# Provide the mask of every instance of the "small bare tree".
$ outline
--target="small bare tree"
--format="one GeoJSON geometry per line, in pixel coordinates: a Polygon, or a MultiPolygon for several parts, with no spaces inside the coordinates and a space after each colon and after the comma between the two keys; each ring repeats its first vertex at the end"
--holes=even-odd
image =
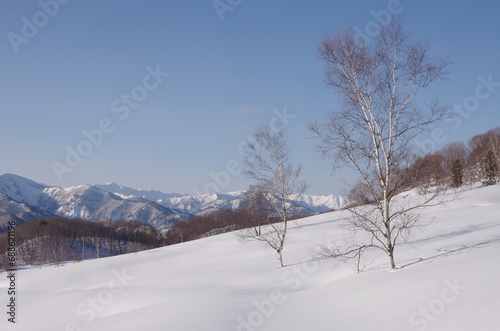
{"type": "Polygon", "coordinates": [[[420,42],[412,43],[404,31],[400,18],[394,15],[389,24],[380,26],[380,31],[374,43],[368,45],[357,43],[353,29],[349,28],[332,38],[325,38],[319,48],[319,55],[326,65],[326,84],[339,92],[341,107],[338,111],[330,113],[323,121],[309,124],[310,129],[319,141],[319,149],[324,157],[332,157],[334,168],[349,164],[360,176],[362,181],[370,191],[369,196],[375,198],[375,202],[359,208],[349,208],[353,215],[347,227],[354,233],[363,232],[369,235],[361,243],[357,243],[343,251],[334,252],[333,256],[356,257],[366,248],[373,247],[383,250],[387,254],[390,270],[395,268],[394,249],[398,240],[405,240],[421,218],[418,209],[436,203],[439,189],[411,203],[394,201],[395,196],[408,188],[407,176],[402,175],[413,158],[413,140],[432,124],[447,116],[447,108],[438,106],[436,101],[423,106],[415,103],[416,97],[433,82],[444,77],[451,62],[447,59],[433,60],[429,58],[427,44],[420,42]]]}
{"type": "Polygon", "coordinates": [[[245,240],[255,240],[265,242],[277,252],[280,266],[284,267],[282,254],[287,233],[290,209],[292,205],[290,201],[296,193],[298,197],[306,190],[307,184],[299,179],[303,168],[299,165],[293,165],[291,154],[287,144],[287,137],[283,126],[279,126],[274,130],[269,127],[262,127],[254,133],[253,140],[247,143],[245,150],[244,175],[256,181],[255,189],[259,192],[260,198],[265,198],[265,202],[259,202],[260,206],[265,206],[265,209],[270,208],[271,216],[277,218],[278,222],[269,224],[257,231],[241,231],[240,236],[245,240]]]}

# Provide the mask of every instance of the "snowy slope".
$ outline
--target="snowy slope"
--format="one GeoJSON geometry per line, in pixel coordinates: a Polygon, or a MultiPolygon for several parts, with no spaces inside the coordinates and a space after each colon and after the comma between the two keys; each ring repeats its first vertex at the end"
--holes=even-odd
{"type": "MultiPolygon", "coordinates": [[[[367,259],[372,263],[360,274],[356,274],[354,264],[336,265],[330,260],[309,263],[311,250],[320,243],[339,240],[345,234],[339,226],[347,215],[345,211],[322,214],[295,221],[290,230],[284,256],[287,267],[280,269],[275,255],[257,242],[242,244],[234,233],[230,233],[134,254],[89,261],[57,267],[50,266],[19,271],[18,306],[19,315],[15,328],[7,322],[5,315],[0,322],[1,330],[204,330],[269,330],[273,331],[336,330],[362,331],[447,330],[498,330],[500,299],[500,185],[463,192],[459,198],[445,206],[433,207],[427,215],[435,220],[415,236],[411,242],[396,248],[397,271],[387,272],[386,257],[375,251],[367,251],[367,259]]],[[[6,305],[7,282],[3,273],[0,278],[1,307],[6,305]]]]}
{"type": "Polygon", "coordinates": [[[21,202],[15,201],[5,194],[0,192],[0,232],[7,229],[8,222],[13,221],[17,223],[15,224],[20,224],[29,220],[34,219],[51,216],[51,214],[33,207],[21,202]]]}
{"type": "Polygon", "coordinates": [[[17,175],[11,174],[5,174],[0,176],[0,191],[16,201],[30,205],[36,206],[40,197],[43,193],[43,190],[49,186],[43,184],[37,183],[28,179],[17,175]]]}

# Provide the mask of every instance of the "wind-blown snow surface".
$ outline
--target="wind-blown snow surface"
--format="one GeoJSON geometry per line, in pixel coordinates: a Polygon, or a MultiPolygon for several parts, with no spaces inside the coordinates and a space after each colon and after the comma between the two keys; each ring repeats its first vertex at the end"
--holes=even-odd
{"type": "MultiPolygon", "coordinates": [[[[275,254],[257,242],[242,244],[233,232],[200,240],[143,252],[55,267],[51,266],[21,270],[18,275],[17,320],[15,327],[7,322],[7,314],[2,313],[1,330],[232,330],[361,330],[500,330],[500,186],[463,191],[459,198],[445,206],[433,207],[427,215],[435,220],[414,236],[410,243],[396,247],[397,271],[387,272],[386,258],[377,251],[367,251],[367,257],[372,263],[360,274],[355,274],[354,263],[335,266],[331,260],[309,263],[311,251],[318,243],[341,238],[345,233],[338,227],[347,212],[336,212],[314,216],[295,221],[291,227],[284,254],[287,267],[280,269],[275,254]]],[[[6,312],[7,281],[3,272],[0,276],[1,305],[6,312]]]]}

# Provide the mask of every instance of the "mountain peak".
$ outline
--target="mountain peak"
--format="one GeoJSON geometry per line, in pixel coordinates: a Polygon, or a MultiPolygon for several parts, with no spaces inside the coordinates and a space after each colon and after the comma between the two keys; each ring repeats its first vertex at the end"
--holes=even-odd
{"type": "Polygon", "coordinates": [[[0,191],[8,196],[12,199],[19,202],[34,205],[36,204],[36,202],[44,189],[50,186],[45,185],[15,174],[6,173],[0,176],[0,191]]]}
{"type": "Polygon", "coordinates": [[[22,176],[10,173],[5,173],[1,175],[0,174],[0,178],[4,180],[9,180],[15,182],[22,182],[32,184],[38,186],[48,187],[47,185],[40,183],[38,183],[32,180],[22,176]]]}

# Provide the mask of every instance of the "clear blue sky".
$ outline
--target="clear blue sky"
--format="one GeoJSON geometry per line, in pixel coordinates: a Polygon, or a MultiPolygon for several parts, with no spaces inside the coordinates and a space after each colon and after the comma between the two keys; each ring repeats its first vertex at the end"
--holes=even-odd
{"type": "MultiPolygon", "coordinates": [[[[2,114],[0,129],[0,173],[14,173],[51,185],[68,186],[85,183],[95,184],[113,181],[126,186],[164,191],[193,193],[215,188],[222,192],[245,189],[250,182],[235,173],[243,159],[237,149],[257,127],[268,123],[276,116],[273,109],[295,115],[287,126],[296,161],[302,163],[313,194],[342,193],[346,182],[355,180],[346,172],[332,174],[329,164],[314,151],[314,141],[306,139],[309,134],[304,125],[337,107],[337,95],[323,85],[323,66],[316,53],[320,39],[351,24],[364,31],[376,17],[372,14],[387,10],[389,1],[362,1],[234,0],[228,3],[239,4],[219,16],[211,0],[143,1],[122,0],[118,1],[76,0],[54,7],[54,1],[44,1],[48,15],[37,1],[2,1],[0,5],[0,107],[2,114]],[[61,182],[52,168],[54,163],[66,164],[67,148],[78,148],[89,155],[73,161],[72,172],[63,172],[61,182]],[[82,132],[98,129],[108,132],[94,136],[95,146],[82,132]],[[133,93],[140,102],[124,101],[121,96],[133,93]],[[234,174],[222,175],[228,166],[234,174]],[[157,80],[148,72],[158,70],[157,80]],[[35,31],[28,25],[39,24],[35,31]]],[[[428,38],[432,56],[451,56],[454,62],[448,81],[437,83],[430,93],[446,104],[462,104],[468,99],[475,111],[465,112],[463,123],[446,123],[441,126],[443,138],[436,146],[457,140],[463,141],[500,124],[500,86],[490,86],[491,93],[476,105],[472,98],[480,82],[478,76],[500,82],[500,46],[499,3],[492,1],[447,1],[401,0],[399,6],[408,31],[416,39],[428,38]]]]}

